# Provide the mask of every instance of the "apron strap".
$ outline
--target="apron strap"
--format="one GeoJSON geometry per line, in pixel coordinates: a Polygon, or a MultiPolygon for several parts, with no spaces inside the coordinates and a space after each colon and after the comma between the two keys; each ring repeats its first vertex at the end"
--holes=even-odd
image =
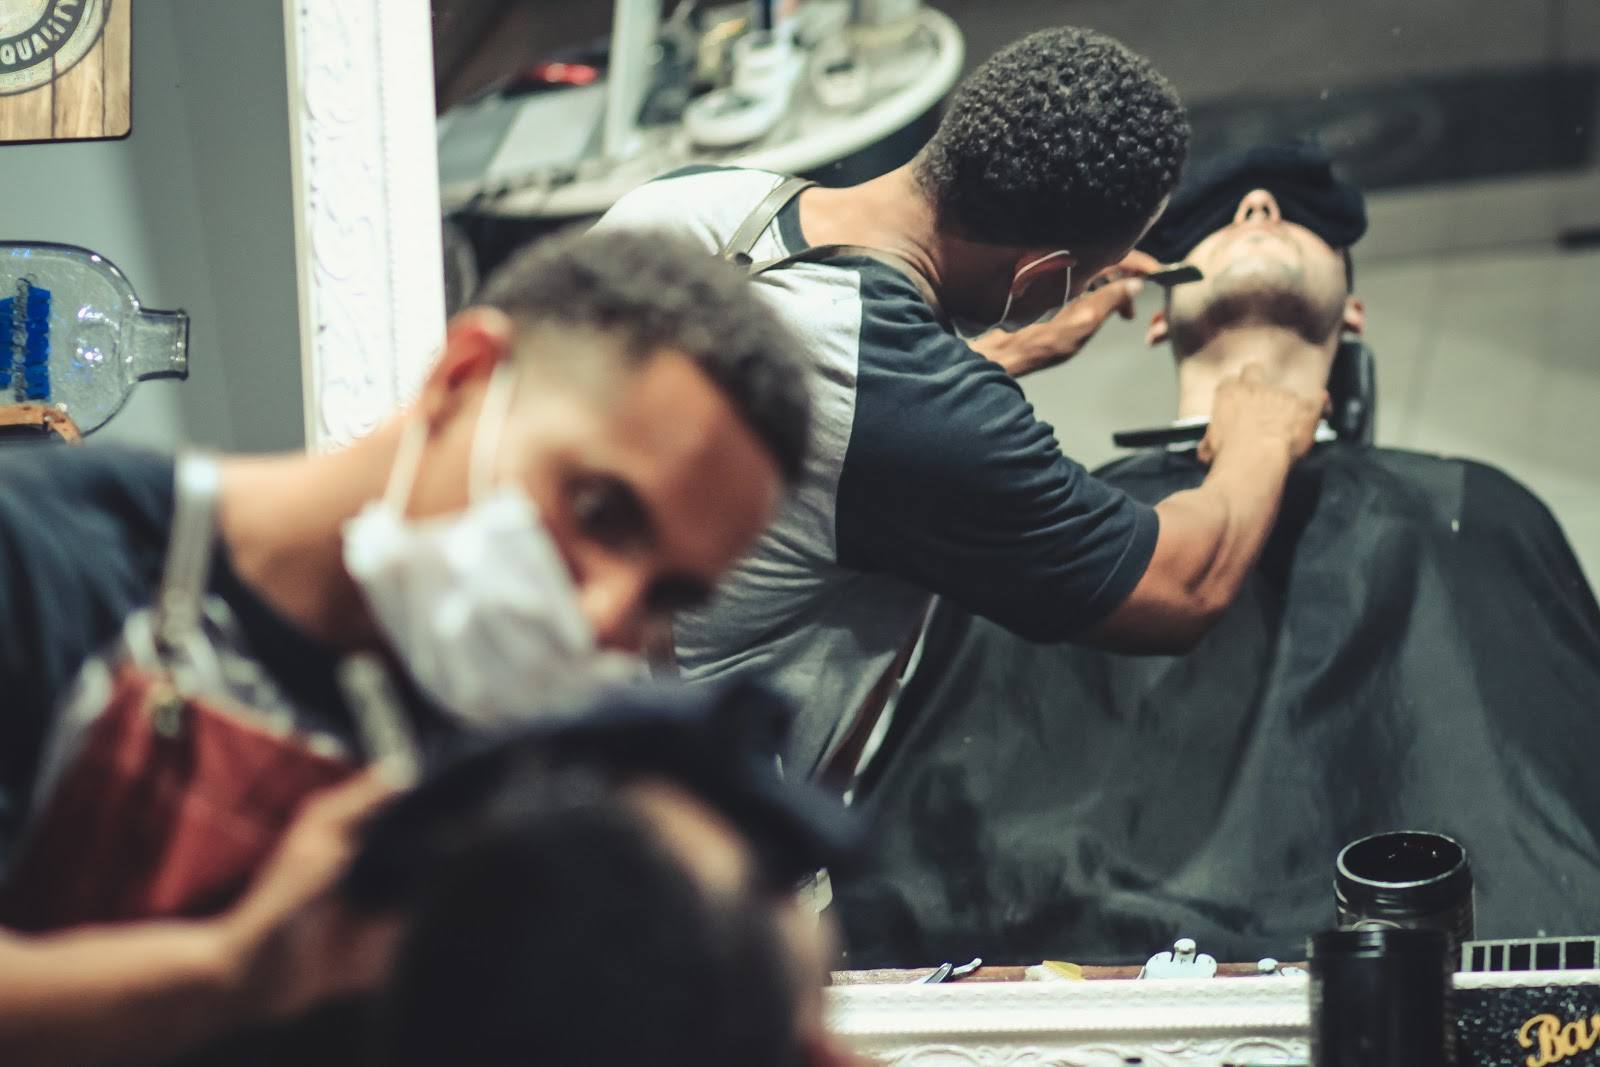
{"type": "Polygon", "coordinates": [[[932,602],[920,617],[917,625],[890,665],[868,693],[845,733],[819,766],[814,779],[825,788],[843,796],[854,784],[859,766],[875,730],[884,713],[898,694],[900,685],[920,640],[932,602]]]}
{"type": "Polygon", "coordinates": [[[816,184],[806,179],[792,177],[779,182],[745,219],[718,252],[720,257],[736,265],[749,267],[752,262],[751,252],[758,240],[785,206],[806,189],[816,184]]]}
{"type": "Polygon", "coordinates": [[[781,211],[801,193],[817,183],[806,179],[791,177],[782,181],[772,189],[745,219],[717,253],[721,258],[738,266],[745,267],[752,278],[798,263],[822,261],[841,256],[857,256],[873,259],[904,275],[912,281],[943,327],[948,329],[950,324],[935,291],[925,276],[903,257],[874,248],[849,244],[828,244],[811,247],[790,255],[757,263],[753,261],[751,253],[755,245],[781,211]]]}
{"type": "Polygon", "coordinates": [[[179,454],[175,466],[175,504],[162,580],[156,603],[155,636],[164,654],[185,647],[200,634],[205,590],[209,575],[215,535],[215,514],[221,474],[216,459],[207,453],[186,452],[179,454]]]}

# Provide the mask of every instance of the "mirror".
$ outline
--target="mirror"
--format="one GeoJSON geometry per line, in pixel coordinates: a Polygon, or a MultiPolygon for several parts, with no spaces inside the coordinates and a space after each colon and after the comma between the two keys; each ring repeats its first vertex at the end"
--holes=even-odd
{"type": "MultiPolygon", "coordinates": [[[[810,79],[774,117],[723,96],[749,6],[434,2],[441,189],[463,278],[489,270],[511,250],[559,225],[594,218],[641,181],[687,163],[757,166],[850,186],[909,160],[936,125],[938,104],[961,74],[1024,33],[1063,22],[1103,30],[1147,57],[1179,90],[1191,112],[1191,171],[1230,152],[1311,137],[1365,196],[1368,230],[1350,252],[1365,322],[1340,374],[1339,397],[1377,394],[1371,444],[1330,442],[1349,462],[1291,481],[1279,525],[1236,611],[1186,656],[1136,657],[1026,641],[947,602],[939,605],[853,790],[855,802],[882,822],[884,843],[867,870],[835,880],[855,966],[905,967],[964,961],[1138,964],[1184,935],[1224,962],[1297,957],[1307,934],[1333,924],[1333,857],[1345,842],[1386,829],[1435,829],[1464,842],[1479,876],[1478,935],[1510,938],[1600,931],[1594,867],[1600,815],[1584,775],[1592,697],[1600,688],[1600,621],[1585,575],[1600,575],[1600,509],[1594,491],[1600,388],[1593,339],[1600,330],[1600,8],[1570,0],[1454,0],[1138,5],[1106,0],[798,5],[822,49],[833,17],[875,17],[876,65],[811,58],[810,79]],[[606,83],[613,48],[649,69],[627,68],[640,122],[620,135],[606,83]]],[[[1133,455],[1111,444],[1116,431],[1171,424],[1181,403],[1170,346],[1144,342],[1163,295],[1147,285],[1131,324],[1112,319],[1079,357],[1022,382],[1065,454],[1091,470],[1115,462],[1125,491],[1158,499],[1204,476],[1182,453],[1133,455]]]]}

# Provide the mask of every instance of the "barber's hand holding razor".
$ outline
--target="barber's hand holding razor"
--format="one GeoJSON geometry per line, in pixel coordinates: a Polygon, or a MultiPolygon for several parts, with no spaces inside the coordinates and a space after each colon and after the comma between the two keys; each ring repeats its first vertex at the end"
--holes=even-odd
{"type": "MultiPolygon", "coordinates": [[[[1114,283],[1125,282],[1135,295],[1140,291],[1142,279],[1165,269],[1169,266],[1141,251],[1131,250],[1118,263],[1106,268],[1089,278],[1082,292],[1086,296],[1109,287],[1115,288],[1114,283]]],[[[1122,317],[1132,318],[1131,303],[1122,317]]]]}
{"type": "Polygon", "coordinates": [[[1318,423],[1327,407],[1328,397],[1325,391],[1315,396],[1306,396],[1267,382],[1260,366],[1249,365],[1237,377],[1223,381],[1216,390],[1208,432],[1198,447],[1197,456],[1203,463],[1212,464],[1228,449],[1259,447],[1285,451],[1290,462],[1298,461],[1310,450],[1318,423]]]}
{"type": "Polygon", "coordinates": [[[1113,314],[1129,320],[1134,317],[1134,301],[1144,285],[1143,277],[1161,269],[1163,264],[1145,253],[1132,250],[1119,262],[1092,277],[1080,295],[1067,304],[1053,317],[1014,332],[993,330],[971,343],[973,348],[1017,377],[1060,364],[1075,356],[1113,314]]]}

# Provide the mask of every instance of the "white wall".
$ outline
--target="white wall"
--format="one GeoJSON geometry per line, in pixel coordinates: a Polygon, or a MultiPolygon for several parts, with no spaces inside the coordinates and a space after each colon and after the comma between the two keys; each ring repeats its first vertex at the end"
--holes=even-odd
{"type": "Polygon", "coordinates": [[[146,306],[185,309],[191,316],[189,381],[141,383],[129,405],[95,437],[169,447],[185,440],[223,449],[260,450],[301,447],[304,437],[292,212],[283,12],[279,0],[138,0],[132,6],[132,134],[123,141],[0,146],[0,239],[39,239],[81,245],[103,254],[125,271],[146,306]]]}

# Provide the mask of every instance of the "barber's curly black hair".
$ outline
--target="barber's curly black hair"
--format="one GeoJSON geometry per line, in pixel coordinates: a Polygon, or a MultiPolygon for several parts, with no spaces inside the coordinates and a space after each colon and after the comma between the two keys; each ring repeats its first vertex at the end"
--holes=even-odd
{"type": "Polygon", "coordinates": [[[683,353],[706,374],[773,457],[786,481],[794,484],[801,475],[809,437],[810,403],[804,353],[790,332],[755,292],[746,275],[685,238],[652,231],[579,231],[575,229],[539,242],[517,254],[492,275],[476,299],[523,321],[596,330],[618,340],[628,361],[640,364],[666,349],[683,353]]]}
{"type": "Polygon", "coordinates": [[[1183,106],[1173,87],[1143,58],[1108,36],[1082,28],[1060,27],[1036,32],[1005,48],[978,67],[953,93],[941,124],[916,163],[916,177],[933,200],[942,226],[969,240],[1005,246],[1100,245],[1133,240],[1177,184],[1187,154],[1189,131],[1183,106]]]}

